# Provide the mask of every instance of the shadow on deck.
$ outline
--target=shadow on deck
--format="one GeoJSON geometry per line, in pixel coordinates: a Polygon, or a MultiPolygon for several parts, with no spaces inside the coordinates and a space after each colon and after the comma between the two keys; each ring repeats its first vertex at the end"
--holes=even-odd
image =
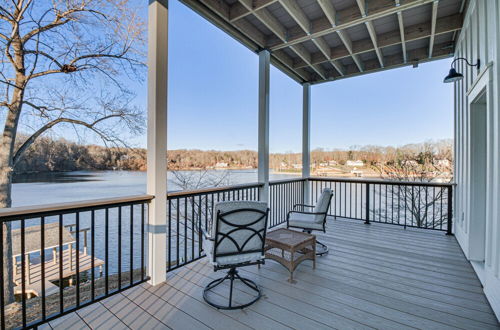
{"type": "MultiPolygon", "coordinates": [[[[262,286],[264,297],[258,302],[242,311],[219,311],[206,304],[202,297],[202,288],[211,280],[223,274],[214,272],[205,258],[168,274],[167,282],[155,287],[145,284],[131,289],[51,322],[50,326],[54,328],[116,328],[231,329],[280,329],[289,328],[312,329],[335,328],[339,329],[362,328],[402,329],[409,328],[434,329],[500,329],[499,324],[482,291],[480,283],[453,236],[447,236],[442,232],[425,231],[380,224],[365,225],[357,221],[340,219],[329,221],[327,234],[317,235],[319,239],[330,246],[330,253],[318,259],[316,271],[312,269],[311,262],[307,261],[300,265],[295,274],[296,284],[287,283],[288,273],[282,266],[269,260],[260,270],[255,266],[240,269],[240,273],[254,280],[262,286]]],[[[246,289],[242,287],[237,290],[237,299],[246,295],[246,289]]]]}

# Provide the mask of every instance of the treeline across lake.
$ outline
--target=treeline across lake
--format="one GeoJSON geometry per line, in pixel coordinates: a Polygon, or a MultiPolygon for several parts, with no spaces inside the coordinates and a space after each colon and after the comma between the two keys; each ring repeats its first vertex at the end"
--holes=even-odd
{"type": "MultiPolygon", "coordinates": [[[[111,148],[95,145],[85,145],[72,142],[62,139],[52,139],[48,137],[44,137],[37,140],[26,152],[15,168],[16,173],[67,171],[86,170],[127,170],[142,171],[146,170],[146,150],[142,148],[111,148]]],[[[451,140],[444,140],[435,142],[407,145],[400,147],[379,147],[375,146],[355,147],[345,150],[330,150],[316,149],[311,152],[311,162],[312,166],[333,160],[341,166],[349,160],[361,160],[367,165],[372,165],[396,161],[401,158],[412,159],[418,162],[422,159],[447,159],[451,161],[453,144],[451,140]]],[[[226,169],[257,168],[257,152],[250,150],[229,151],[201,150],[181,150],[168,150],[168,170],[184,170],[222,168],[226,169]]],[[[270,166],[275,169],[294,166],[301,163],[301,153],[276,153],[270,155],[270,166]]]]}

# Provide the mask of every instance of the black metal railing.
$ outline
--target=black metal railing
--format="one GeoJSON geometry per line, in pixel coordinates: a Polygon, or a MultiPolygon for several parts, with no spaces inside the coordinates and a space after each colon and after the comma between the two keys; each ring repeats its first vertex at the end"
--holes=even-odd
{"type": "Polygon", "coordinates": [[[327,187],[333,190],[334,194],[329,213],[331,216],[362,220],[367,223],[375,222],[400,225],[404,226],[446,231],[448,235],[452,233],[452,207],[453,183],[407,182],[384,180],[369,180],[334,178],[310,178],[310,199],[314,202],[318,199],[323,189],[327,187]]]}
{"type": "Polygon", "coordinates": [[[307,180],[299,177],[298,179],[271,181],[269,185],[269,200],[270,212],[268,224],[270,228],[274,227],[286,222],[287,213],[291,210],[295,204],[304,204],[304,186],[307,182],[307,180]]]}
{"type": "Polygon", "coordinates": [[[145,270],[147,211],[148,202],[154,197],[147,195],[138,196],[33,207],[12,208],[0,210],[0,236],[5,244],[0,244],[0,272],[1,328],[34,327],[148,280],[145,270]]]}
{"type": "MultiPolygon", "coordinates": [[[[0,244],[0,299],[3,303],[0,315],[1,328],[27,327],[36,326],[85,306],[147,280],[145,266],[147,237],[146,232],[148,203],[154,196],[140,196],[35,207],[6,209],[0,210],[0,237],[12,244],[0,244]],[[5,294],[14,292],[16,303],[5,294]],[[10,284],[12,291],[4,289],[10,284]]],[[[330,216],[363,220],[367,223],[376,222],[452,232],[452,204],[453,184],[333,178],[300,178],[269,182],[269,228],[283,224],[289,211],[297,204],[303,204],[308,198],[311,204],[315,204],[324,188],[329,187],[335,192],[329,211],[330,216]]],[[[167,271],[171,271],[203,257],[201,229],[209,228],[212,222],[214,205],[219,201],[242,200],[259,200],[264,187],[262,182],[225,187],[211,188],[191,191],[169,192],[167,198],[167,271]]]]}
{"type": "Polygon", "coordinates": [[[171,271],[206,256],[202,251],[201,236],[202,238],[201,229],[209,227],[212,222],[213,213],[213,208],[216,203],[220,201],[243,200],[259,200],[260,189],[264,184],[254,183],[223,187],[210,188],[190,191],[169,192],[167,198],[167,271],[171,271]]]}

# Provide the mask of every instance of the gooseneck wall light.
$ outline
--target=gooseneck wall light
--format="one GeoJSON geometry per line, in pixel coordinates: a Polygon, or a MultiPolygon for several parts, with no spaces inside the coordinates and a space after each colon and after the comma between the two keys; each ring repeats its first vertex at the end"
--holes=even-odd
{"type": "Polygon", "coordinates": [[[476,64],[472,64],[465,58],[463,58],[459,57],[461,58],[456,58],[451,64],[451,68],[448,75],[444,78],[444,83],[449,83],[458,81],[462,79],[463,79],[463,74],[457,72],[455,68],[454,67],[455,62],[459,60],[461,60],[465,61],[468,66],[476,66],[479,71],[480,65],[480,60],[478,59],[476,64]]]}

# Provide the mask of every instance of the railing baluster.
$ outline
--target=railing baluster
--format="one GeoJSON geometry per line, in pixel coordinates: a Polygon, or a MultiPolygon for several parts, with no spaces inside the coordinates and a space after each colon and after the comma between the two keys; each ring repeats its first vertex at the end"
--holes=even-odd
{"type": "Polygon", "coordinates": [[[105,292],[107,296],[109,293],[109,208],[106,208],[105,211],[105,274],[106,272],[105,279],[105,292]]]}
{"type": "MultiPolygon", "coordinates": [[[[202,199],[200,194],[198,197],[198,256],[201,256],[202,254],[202,209],[202,199]]],[[[207,194],[205,197],[205,201],[208,196],[207,194]]]]}
{"type": "Polygon", "coordinates": [[[134,213],[133,209],[134,205],[132,203],[130,206],[130,230],[129,228],[130,234],[130,258],[129,262],[130,266],[130,286],[132,286],[134,281],[133,280],[133,254],[134,248],[133,250],[134,236],[133,237],[134,229],[134,220],[133,222],[134,217],[134,213]]]}
{"type": "MultiPolygon", "coordinates": [[[[141,205],[141,280],[144,280],[145,276],[145,252],[144,254],[145,246],[145,205],[143,202],[141,205]]],[[[170,220],[169,222],[169,242],[170,240],[170,220]]],[[[169,245],[169,254],[170,252],[170,243],[169,245]]],[[[170,211],[169,213],[169,218],[170,216],[170,211]]],[[[169,257],[169,262],[170,260],[170,255],[169,257]]],[[[170,202],[169,205],[170,207],[170,202]]]]}
{"type": "Polygon", "coordinates": [[[184,200],[184,243],[183,241],[184,249],[184,262],[188,261],[187,260],[187,238],[188,234],[187,232],[188,226],[187,228],[188,222],[188,213],[187,215],[188,210],[187,206],[188,202],[187,201],[187,197],[185,197],[184,200]]]}
{"type": "Polygon", "coordinates": [[[369,224],[370,222],[370,185],[368,182],[366,185],[366,211],[365,220],[365,224],[369,224]]]}
{"type": "Polygon", "coordinates": [[[75,261],[76,259],[76,307],[80,306],[80,276],[79,272],[80,268],[80,255],[79,251],[80,247],[80,213],[76,211],[76,248],[75,252],[76,256],[75,261]]]}
{"type": "Polygon", "coordinates": [[[41,275],[40,279],[41,283],[41,302],[42,316],[42,320],[46,320],[46,298],[45,275],[45,218],[43,215],[41,218],[40,228],[41,238],[41,247],[40,254],[41,264],[40,262],[41,270],[41,275]]]}
{"type": "Polygon", "coordinates": [[[121,288],[122,262],[122,237],[121,233],[122,227],[122,208],[120,205],[118,208],[118,290],[122,289],[121,288]]]}
{"type": "Polygon", "coordinates": [[[59,216],[59,233],[58,231],[59,237],[59,305],[60,313],[63,313],[64,309],[63,290],[63,257],[64,253],[63,248],[63,216],[61,213],[59,216]]]}
{"type": "Polygon", "coordinates": [[[25,239],[25,219],[21,219],[21,273],[21,277],[22,295],[21,299],[22,305],[22,323],[24,328],[26,328],[27,321],[26,300],[26,270],[25,239]]]}
{"type": "Polygon", "coordinates": [[[170,270],[172,266],[172,255],[171,257],[172,251],[172,199],[168,198],[167,200],[168,206],[168,215],[167,219],[168,223],[168,234],[167,241],[168,239],[167,250],[167,269],[170,270]]]}
{"type": "Polygon", "coordinates": [[[180,215],[180,198],[177,199],[176,210],[176,266],[179,266],[180,262],[180,215]]]}
{"type": "Polygon", "coordinates": [[[191,206],[191,239],[191,259],[193,260],[195,259],[195,255],[194,250],[195,250],[194,243],[195,235],[194,237],[195,219],[196,219],[195,214],[195,196],[191,197],[191,201],[192,205],[191,206]]]}
{"type": "Polygon", "coordinates": [[[95,298],[95,210],[92,210],[91,213],[91,299],[94,300],[95,298]]]}

